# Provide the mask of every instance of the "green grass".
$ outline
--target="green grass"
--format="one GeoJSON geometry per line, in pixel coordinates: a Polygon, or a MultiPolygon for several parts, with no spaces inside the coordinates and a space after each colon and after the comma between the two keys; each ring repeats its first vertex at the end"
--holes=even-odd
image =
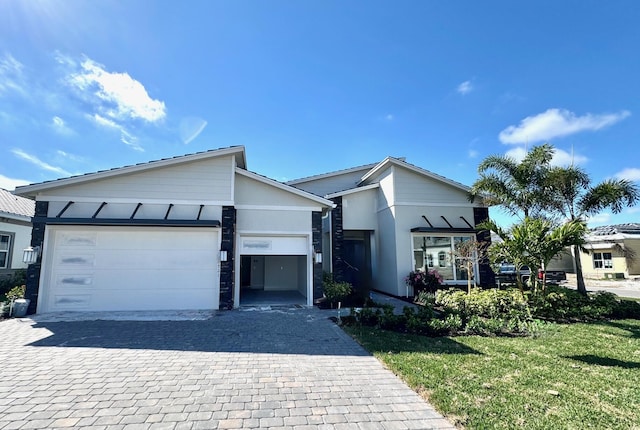
{"type": "Polygon", "coordinates": [[[458,426],[473,429],[640,429],[640,320],[622,320],[620,321],[568,325],[548,324],[539,337],[532,338],[482,337],[477,336],[430,338],[384,331],[368,327],[345,327],[350,334],[458,426]]]}

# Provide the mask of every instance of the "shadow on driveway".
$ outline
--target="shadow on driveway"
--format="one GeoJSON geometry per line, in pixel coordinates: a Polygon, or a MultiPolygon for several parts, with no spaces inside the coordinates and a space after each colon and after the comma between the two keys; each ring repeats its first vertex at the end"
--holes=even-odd
{"type": "Polygon", "coordinates": [[[238,352],[319,355],[348,355],[365,356],[369,354],[333,323],[326,314],[316,310],[294,310],[290,311],[266,311],[252,312],[232,311],[220,312],[210,319],[197,321],[102,321],[36,322],[33,329],[45,329],[53,334],[28,344],[38,347],[75,347],[137,349],[213,352],[238,352]]]}

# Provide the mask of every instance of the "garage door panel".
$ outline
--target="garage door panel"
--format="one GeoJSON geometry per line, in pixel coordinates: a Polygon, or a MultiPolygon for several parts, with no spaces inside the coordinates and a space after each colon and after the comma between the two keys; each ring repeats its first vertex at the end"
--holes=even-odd
{"type": "Polygon", "coordinates": [[[158,228],[104,227],[86,228],[58,227],[51,230],[49,247],[54,250],[46,286],[44,311],[69,310],[92,310],[101,311],[124,310],[217,309],[219,294],[218,230],[208,228],[158,228]]]}

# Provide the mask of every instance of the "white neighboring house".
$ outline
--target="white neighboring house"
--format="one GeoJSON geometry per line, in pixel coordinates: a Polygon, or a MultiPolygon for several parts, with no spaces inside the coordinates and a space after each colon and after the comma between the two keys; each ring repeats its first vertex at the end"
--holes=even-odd
{"type": "MultiPolygon", "coordinates": [[[[331,257],[325,259],[324,269],[333,273],[336,279],[347,281],[364,290],[371,288],[398,296],[406,296],[414,294],[405,284],[405,277],[413,270],[436,269],[443,277],[446,285],[466,284],[468,275],[456,262],[453,253],[455,243],[468,240],[490,241],[490,233],[476,231],[476,225],[488,217],[488,207],[480,200],[469,202],[469,187],[408,163],[402,158],[387,157],[381,162],[289,181],[289,185],[320,195],[333,201],[336,206],[323,223],[323,236],[324,254],[331,257]]],[[[475,267],[473,275],[480,285],[491,285],[495,282],[494,274],[488,264],[480,264],[475,267]]]]}
{"type": "Polygon", "coordinates": [[[34,209],[35,205],[33,201],[13,194],[5,189],[0,188],[0,275],[8,275],[13,273],[17,269],[24,269],[28,266],[22,261],[23,253],[23,249],[29,246],[31,238],[31,219],[34,214],[34,209]]]}
{"type": "Polygon", "coordinates": [[[301,304],[310,305],[322,295],[321,240],[322,217],[334,206],[331,201],[248,171],[244,147],[230,147],[19,187],[15,193],[36,200],[32,245],[42,245],[42,257],[28,269],[27,296],[31,301],[30,312],[195,309],[226,309],[239,306],[245,300],[257,293],[272,294],[273,300],[296,300],[301,304]]]}

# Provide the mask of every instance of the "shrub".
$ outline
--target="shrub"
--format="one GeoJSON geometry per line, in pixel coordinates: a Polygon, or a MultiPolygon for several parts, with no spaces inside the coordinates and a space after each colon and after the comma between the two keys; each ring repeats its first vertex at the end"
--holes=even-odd
{"type": "Polygon", "coordinates": [[[443,279],[441,275],[435,270],[430,270],[426,272],[419,270],[411,271],[407,277],[405,277],[405,281],[406,285],[411,286],[416,296],[422,291],[427,291],[433,293],[442,285],[443,279]]]}
{"type": "Polygon", "coordinates": [[[418,292],[414,302],[424,305],[432,307],[436,302],[436,294],[425,290],[418,292]]]}
{"type": "Polygon", "coordinates": [[[323,285],[323,289],[325,297],[332,303],[336,303],[341,301],[348,296],[352,291],[352,287],[350,283],[344,282],[331,282],[331,283],[323,285]]]}
{"type": "Polygon", "coordinates": [[[12,275],[8,275],[0,276],[0,298],[16,286],[22,285],[26,283],[26,269],[17,269],[12,275]]]}
{"type": "Polygon", "coordinates": [[[447,312],[460,314],[465,318],[475,315],[490,318],[513,318],[521,320],[530,319],[531,313],[527,302],[518,289],[513,289],[502,290],[492,289],[484,290],[475,288],[471,290],[471,293],[466,293],[460,290],[452,289],[441,291],[437,294],[436,302],[444,307],[447,312]]]}
{"type": "Polygon", "coordinates": [[[8,301],[15,301],[13,300],[24,298],[26,290],[26,285],[19,285],[21,286],[16,286],[13,288],[7,293],[6,292],[6,297],[8,301]]]}

